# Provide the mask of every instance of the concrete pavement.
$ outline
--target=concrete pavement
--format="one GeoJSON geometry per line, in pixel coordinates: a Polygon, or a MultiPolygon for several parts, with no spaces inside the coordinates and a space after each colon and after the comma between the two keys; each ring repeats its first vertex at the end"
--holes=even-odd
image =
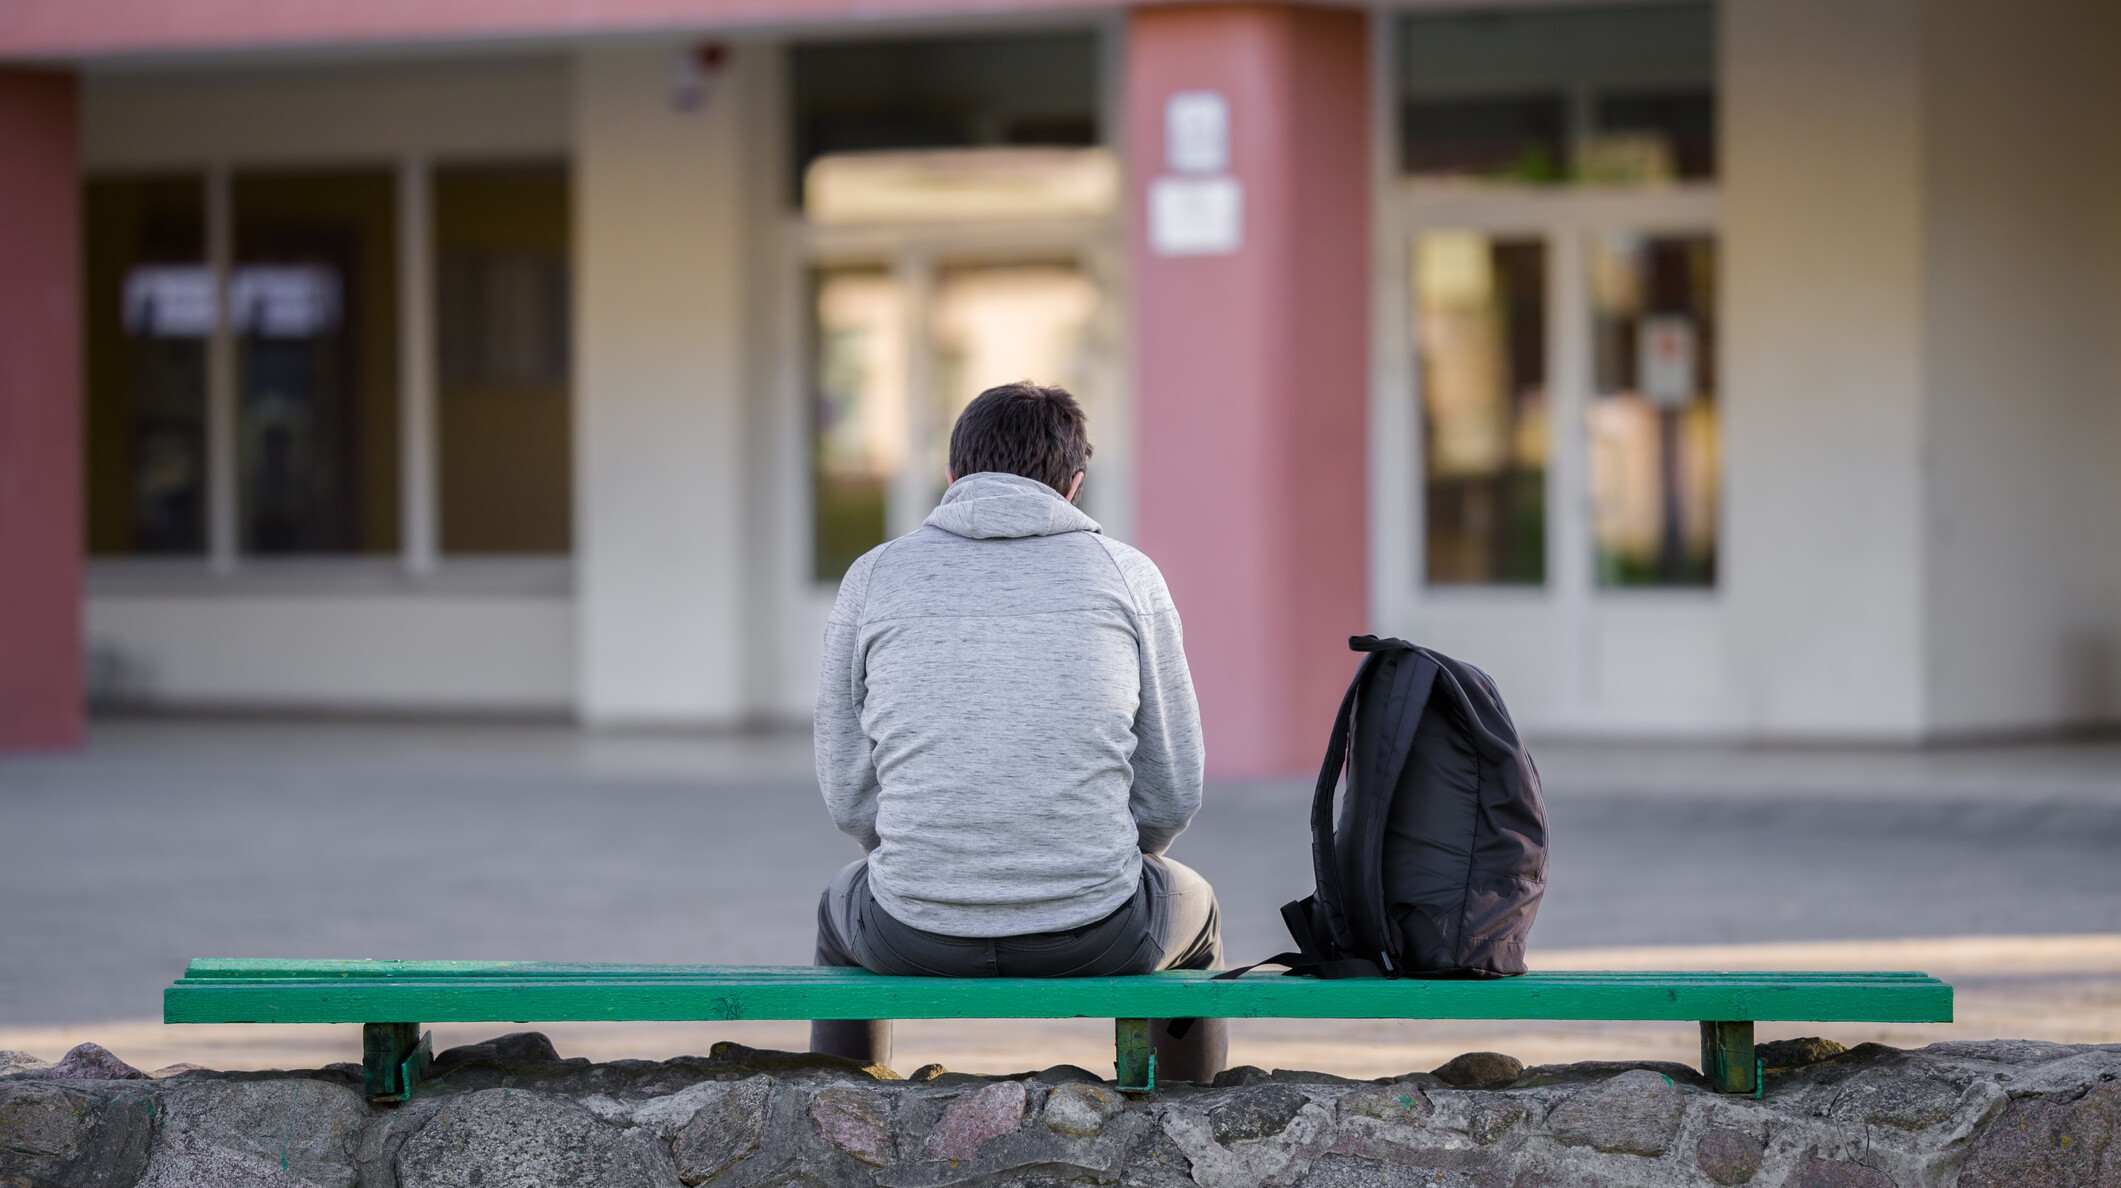
{"type": "MultiPolygon", "coordinates": [[[[557,726],[151,719],[99,720],[84,754],[0,758],[0,1048],[152,1026],[162,988],[192,955],[376,956],[635,961],[804,962],[818,887],[857,851],[831,829],[816,795],[806,735],[698,736],[591,734],[557,726]]],[[[1926,750],[1786,750],[1550,744],[1534,746],[1547,781],[1554,853],[1549,895],[1533,937],[1535,951],[2054,934],[2121,935],[2121,747],[2103,744],[1926,750]]],[[[1248,960],[1283,948],[1276,908],[1309,886],[1304,781],[1215,784],[1200,819],[1172,852],[1218,885],[1231,957],[1248,960]]],[[[2100,1021],[2121,1040],[2121,956],[2104,966],[2040,975],[2038,993],[2064,1005],[2037,1016],[2077,1036],[2100,1021]]],[[[987,1038],[1056,1048],[1015,1023],[987,1038]]],[[[665,1030],[627,1043],[690,1043],[700,1037],[665,1030]]]]}

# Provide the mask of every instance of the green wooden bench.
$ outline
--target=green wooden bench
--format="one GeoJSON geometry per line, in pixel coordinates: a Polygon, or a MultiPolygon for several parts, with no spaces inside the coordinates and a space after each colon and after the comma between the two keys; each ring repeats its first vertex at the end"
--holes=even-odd
{"type": "Polygon", "coordinates": [[[1952,1020],[1952,987],[1920,972],[1545,972],[1498,980],[1319,980],[1258,974],[1231,981],[1193,972],[1078,979],[947,979],[883,976],[840,968],[581,964],[455,961],[201,959],[164,993],[166,1023],[363,1023],[367,1090],[376,1099],[410,1099],[432,1057],[420,1023],[633,1020],[667,1021],[1092,1017],[1115,1019],[1118,1085],[1130,1091],[1153,1091],[1155,1061],[1147,1021],[1170,1017],[1623,1020],[1698,1022],[1704,1075],[1723,1092],[1752,1093],[1759,1087],[1752,1032],[1754,1021],[1945,1022],[1952,1020]]]}

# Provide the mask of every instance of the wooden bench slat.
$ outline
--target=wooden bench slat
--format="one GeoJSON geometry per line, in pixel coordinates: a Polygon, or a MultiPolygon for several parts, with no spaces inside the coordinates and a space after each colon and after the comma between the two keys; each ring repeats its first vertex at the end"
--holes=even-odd
{"type": "Polygon", "coordinates": [[[200,961],[164,994],[167,1022],[359,1022],[412,1019],[428,1022],[893,1018],[1231,1017],[1618,1020],[1759,1020],[1939,1022],[1951,1020],[1952,988],[1926,975],[1909,971],[1845,972],[1560,971],[1492,981],[1354,980],[1326,982],[1259,974],[1233,982],[1190,971],[1121,978],[1049,979],[943,979],[882,977],[865,971],[806,967],[705,967],[483,962],[256,962],[200,961]]]}

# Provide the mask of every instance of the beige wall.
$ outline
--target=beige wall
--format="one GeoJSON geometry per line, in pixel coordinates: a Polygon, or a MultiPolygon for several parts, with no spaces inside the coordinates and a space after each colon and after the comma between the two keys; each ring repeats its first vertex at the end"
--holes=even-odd
{"type": "Polygon", "coordinates": [[[577,713],[590,722],[729,723],[747,712],[746,663],[746,352],[758,323],[747,295],[749,165],[760,102],[756,62],[737,52],[703,108],[681,112],[671,102],[675,45],[586,50],[575,59],[576,445],[580,678],[577,713]]]}
{"type": "Polygon", "coordinates": [[[559,714],[569,711],[574,687],[573,606],[563,587],[545,593],[447,589],[405,590],[393,579],[351,580],[344,573],[289,591],[286,579],[251,589],[101,590],[91,595],[86,612],[91,697],[104,703],[273,710],[493,712],[559,714]]]}
{"type": "Polygon", "coordinates": [[[1740,729],[1755,734],[1911,738],[1923,727],[1922,630],[1923,218],[1921,46],[1919,0],[1742,0],[1723,7],[1727,516],[1725,530],[1727,627],[1740,729]]]}
{"type": "Polygon", "coordinates": [[[1927,0],[1924,26],[1926,339],[1925,516],[1926,727],[1936,734],[2040,729],[2114,719],[2121,630],[2121,338],[2121,73],[2121,5],[2094,3],[1927,0]]]}
{"type": "Polygon", "coordinates": [[[2043,731],[2114,719],[2121,621],[2121,302],[2121,138],[2112,47],[2121,44],[2121,9],[2082,1],[2019,5],[1996,0],[1786,0],[1724,5],[1729,428],[1728,631],[1747,731],[1770,736],[1926,738],[2043,731]]]}

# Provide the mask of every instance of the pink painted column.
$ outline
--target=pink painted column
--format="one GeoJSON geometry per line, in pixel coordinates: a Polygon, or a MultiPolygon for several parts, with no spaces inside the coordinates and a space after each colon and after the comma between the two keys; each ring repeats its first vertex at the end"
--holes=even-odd
{"type": "Polygon", "coordinates": [[[1366,19],[1360,12],[1288,5],[1209,5],[1135,10],[1128,23],[1126,109],[1133,229],[1131,280],[1139,435],[1137,531],[1141,545],[1165,572],[1186,626],[1187,650],[1202,706],[1211,775],[1249,777],[1315,771],[1354,661],[1345,637],[1367,631],[1366,396],[1368,369],[1369,203],[1366,19]],[[1241,192],[1235,241],[1216,244],[1215,220],[1189,216],[1152,227],[1151,190],[1161,181],[1241,192]],[[1220,96],[1227,115],[1226,162],[1215,167],[1212,127],[1174,158],[1166,134],[1171,96],[1198,116],[1202,92],[1220,96]]]}
{"type": "Polygon", "coordinates": [[[67,747],[79,744],[83,732],[82,641],[82,408],[79,192],[75,80],[68,74],[0,69],[0,749],[67,747]]]}

